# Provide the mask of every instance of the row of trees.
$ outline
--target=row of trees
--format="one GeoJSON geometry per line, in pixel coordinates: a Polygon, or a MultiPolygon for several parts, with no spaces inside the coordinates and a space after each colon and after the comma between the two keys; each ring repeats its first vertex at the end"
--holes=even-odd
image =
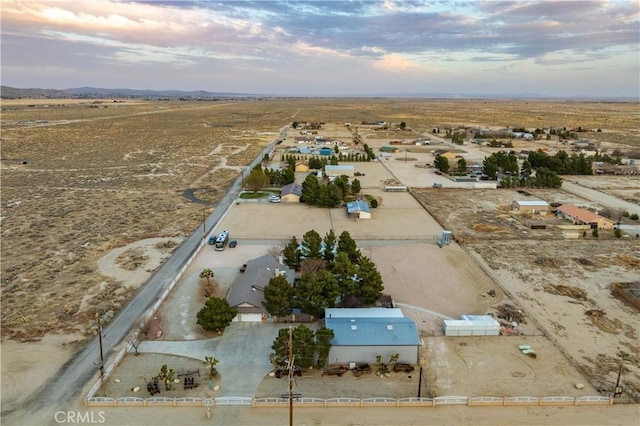
{"type": "MultiPolygon", "coordinates": [[[[330,342],[334,336],[333,330],[321,326],[315,333],[308,327],[304,325],[300,325],[292,329],[292,351],[294,359],[293,361],[297,367],[306,369],[312,366],[322,367],[327,361],[330,350],[332,346],[330,342]]],[[[289,360],[289,329],[280,329],[278,337],[274,341],[272,347],[273,352],[270,356],[271,363],[277,368],[287,366],[291,360],[289,360]]]]}
{"type": "Polygon", "coordinates": [[[338,177],[332,182],[330,182],[326,185],[321,185],[318,178],[310,173],[305,179],[302,184],[302,193],[300,201],[307,204],[322,207],[339,207],[346,196],[350,194],[357,195],[361,192],[361,185],[359,179],[354,179],[350,184],[347,176],[343,175],[338,177]]]}
{"type": "Polygon", "coordinates": [[[362,256],[355,243],[347,231],[343,231],[337,240],[332,230],[325,235],[324,239],[313,229],[304,234],[301,244],[294,236],[283,250],[284,261],[292,268],[300,268],[303,274],[292,288],[284,277],[273,277],[265,287],[263,306],[271,315],[282,316],[290,314],[294,308],[298,308],[304,312],[319,317],[323,315],[325,308],[334,307],[339,300],[343,306],[355,307],[374,303],[380,296],[384,287],[381,275],[369,257],[362,256]]]}

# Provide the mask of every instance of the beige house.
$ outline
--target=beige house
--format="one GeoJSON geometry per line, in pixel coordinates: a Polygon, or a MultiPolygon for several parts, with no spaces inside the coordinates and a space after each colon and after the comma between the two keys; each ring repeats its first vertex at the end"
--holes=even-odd
{"type": "Polygon", "coordinates": [[[566,219],[570,220],[575,224],[581,225],[579,224],[589,225],[592,229],[609,230],[613,230],[615,222],[588,210],[577,207],[569,204],[558,206],[557,212],[566,219]]]}
{"type": "Polygon", "coordinates": [[[307,161],[303,160],[297,160],[295,164],[295,172],[308,172],[309,170],[309,165],[307,161]]]}

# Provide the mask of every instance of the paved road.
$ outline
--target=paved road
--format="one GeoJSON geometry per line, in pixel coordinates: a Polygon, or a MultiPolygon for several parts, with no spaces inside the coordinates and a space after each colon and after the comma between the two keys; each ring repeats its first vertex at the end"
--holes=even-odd
{"type": "Polygon", "coordinates": [[[583,186],[569,180],[572,177],[568,177],[562,181],[562,189],[604,206],[614,209],[614,210],[621,209],[630,213],[640,213],[640,206],[630,202],[625,201],[600,191],[583,186]]]}
{"type": "MultiPolygon", "coordinates": [[[[20,408],[1,413],[3,424],[30,425],[57,424],[54,417],[56,411],[68,409],[81,395],[86,385],[97,374],[99,359],[99,345],[96,337],[92,340],[56,373],[52,380],[33,393],[20,408]]],[[[176,249],[171,257],[165,261],[127,306],[122,309],[103,331],[103,351],[105,359],[119,350],[123,341],[127,336],[135,322],[149,310],[171,282],[177,278],[177,273],[194,254],[203,240],[203,229],[199,226],[191,236],[176,249]]],[[[239,176],[234,182],[215,210],[205,221],[205,228],[210,231],[217,224],[237,198],[242,186],[242,176],[239,176]]],[[[262,150],[261,154],[246,168],[250,171],[276,143],[278,139],[286,137],[287,125],[280,130],[282,135],[262,150]]]]}

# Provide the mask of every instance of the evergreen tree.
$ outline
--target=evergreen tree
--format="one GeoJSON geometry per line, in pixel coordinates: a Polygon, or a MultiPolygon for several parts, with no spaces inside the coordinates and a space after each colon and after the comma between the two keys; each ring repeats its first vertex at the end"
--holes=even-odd
{"type": "Polygon", "coordinates": [[[334,258],[334,254],[333,250],[337,243],[337,239],[333,230],[334,229],[330,229],[325,236],[323,240],[325,248],[322,256],[324,260],[328,262],[332,262],[334,258]]]}
{"type": "Polygon", "coordinates": [[[339,294],[338,287],[336,279],[332,273],[325,271],[320,271],[312,274],[303,274],[301,278],[294,288],[294,297],[296,306],[304,312],[317,317],[322,317],[325,308],[334,306],[336,298],[339,294]]]}
{"type": "Polygon", "coordinates": [[[292,312],[293,289],[284,276],[277,276],[271,278],[264,289],[264,295],[263,306],[270,315],[277,316],[286,316],[292,312]]]}
{"type": "Polygon", "coordinates": [[[340,235],[338,241],[338,245],[337,249],[338,253],[342,252],[346,253],[350,261],[356,263],[360,260],[360,252],[355,241],[351,236],[349,232],[345,230],[340,235]]]}
{"type": "Polygon", "coordinates": [[[439,154],[438,153],[435,157],[434,163],[434,167],[438,170],[445,174],[448,173],[450,167],[448,159],[439,154]]]}
{"type": "Polygon", "coordinates": [[[295,236],[293,236],[287,245],[283,248],[283,252],[284,262],[291,268],[295,269],[300,263],[300,258],[299,245],[297,240],[295,236]]]}
{"type": "Polygon", "coordinates": [[[237,313],[236,307],[232,309],[226,299],[211,297],[207,301],[202,309],[197,314],[197,324],[202,326],[206,331],[219,331],[229,325],[237,313]]]}
{"type": "Polygon", "coordinates": [[[359,286],[357,295],[363,303],[367,305],[372,304],[379,299],[384,289],[382,277],[376,267],[375,263],[371,261],[368,257],[363,256],[360,261],[357,271],[357,275],[359,279],[359,286]]]}
{"type": "Polygon", "coordinates": [[[309,174],[305,179],[302,184],[302,192],[300,201],[307,204],[312,205],[319,205],[320,185],[316,176],[309,174]]]}
{"type": "Polygon", "coordinates": [[[317,231],[313,230],[308,230],[303,236],[302,245],[305,247],[306,253],[303,255],[308,258],[321,258],[321,246],[322,240],[320,236],[317,231]]]}

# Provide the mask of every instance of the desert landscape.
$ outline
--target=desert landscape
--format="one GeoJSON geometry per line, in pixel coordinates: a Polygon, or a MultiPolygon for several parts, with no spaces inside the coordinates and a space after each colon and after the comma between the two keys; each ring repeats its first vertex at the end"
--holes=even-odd
{"type": "MultiPolygon", "coordinates": [[[[532,230],[508,212],[512,201],[524,196],[513,189],[492,190],[457,187],[432,188],[434,181],[443,179],[426,166],[434,160],[430,150],[452,146],[432,133],[432,128],[466,126],[520,127],[579,126],[603,130],[587,134],[605,150],[637,148],[640,144],[640,116],[634,103],[565,103],[512,101],[270,99],[232,102],[158,102],[4,101],[2,121],[2,351],[2,407],[19,411],[20,404],[96,333],[96,317],[108,322],[130,299],[164,259],[213,212],[232,180],[280,134],[280,129],[293,121],[326,121],[326,133],[350,142],[352,133],[340,123],[382,120],[392,123],[406,122],[410,130],[359,128],[361,138],[374,149],[400,139],[434,138],[432,147],[407,147],[380,163],[353,163],[362,173],[363,191],[382,200],[371,222],[349,220],[342,209],[319,209],[302,205],[236,204],[215,229],[228,229],[239,241],[238,248],[214,254],[203,248],[159,313],[162,340],[215,339],[190,322],[203,302],[197,275],[205,266],[215,270],[218,295],[225,295],[242,263],[308,231],[349,230],[363,253],[373,259],[384,278],[385,290],[418,325],[423,341],[421,354],[433,395],[500,395],[517,393],[524,387],[533,394],[610,395],[621,363],[626,394],[620,402],[633,402],[640,392],[639,320],[637,311],[611,295],[611,284],[639,282],[640,242],[633,232],[621,239],[602,232],[600,237],[566,241],[557,227],[563,221],[549,217],[546,229],[532,230]],[[526,319],[516,336],[489,338],[443,338],[441,318],[470,314],[496,313],[505,303],[520,307],[526,319]],[[541,353],[538,365],[518,357],[517,345],[528,342],[541,353]],[[381,190],[384,182],[395,179],[411,188],[410,193],[388,193],[381,190]],[[434,239],[445,229],[452,231],[456,242],[441,249],[434,239]],[[51,354],[47,369],[30,369],[44,354],[51,354]]],[[[572,176],[570,180],[637,204],[640,179],[636,176],[572,176]]],[[[321,381],[312,374],[297,382],[304,393],[357,395],[361,388],[377,387],[375,379],[321,381]]],[[[144,354],[137,359],[129,353],[115,374],[128,388],[141,380],[132,376],[142,369],[157,370],[159,355],[144,354]]],[[[529,191],[530,196],[551,202],[573,202],[591,206],[595,203],[562,189],[529,191]]],[[[396,398],[415,393],[416,382],[400,375],[380,391],[396,398]]],[[[284,382],[266,376],[255,395],[281,394],[284,382]]],[[[469,149],[470,161],[492,151],[469,149]]],[[[191,394],[215,396],[215,391],[204,386],[191,394]]],[[[183,359],[185,369],[193,368],[193,360],[183,359]]],[[[548,149],[558,149],[556,141],[547,141],[548,149]]],[[[633,420],[632,410],[620,421],[633,420]]],[[[224,387],[225,362],[220,367],[224,387]]],[[[110,393],[112,382],[101,391],[110,393]]]]}

